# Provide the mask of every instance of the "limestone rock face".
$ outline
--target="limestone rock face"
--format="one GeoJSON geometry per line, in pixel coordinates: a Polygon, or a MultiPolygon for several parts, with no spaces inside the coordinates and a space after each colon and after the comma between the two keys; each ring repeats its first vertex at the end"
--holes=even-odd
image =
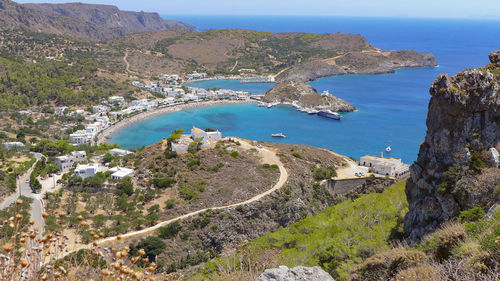
{"type": "Polygon", "coordinates": [[[485,69],[466,70],[453,77],[441,73],[430,88],[431,97],[427,120],[427,133],[425,141],[421,144],[418,159],[410,168],[411,176],[406,185],[406,193],[409,204],[409,211],[405,219],[404,228],[409,242],[414,243],[444,222],[455,217],[463,210],[477,206],[487,208],[496,201],[491,195],[496,185],[500,184],[500,171],[496,163],[500,136],[500,85],[499,81],[500,67],[500,52],[496,51],[490,55],[491,64],[485,69]],[[445,171],[449,171],[451,167],[458,167],[465,174],[455,182],[451,191],[446,190],[447,186],[442,184],[448,176],[443,175],[445,171]],[[484,171],[478,173],[466,172],[471,170],[472,162],[479,161],[473,157],[483,159],[490,168],[482,167],[484,171]]]}
{"type": "Polygon", "coordinates": [[[335,281],[330,275],[318,266],[312,267],[308,267],[298,266],[291,269],[285,266],[280,266],[279,268],[269,269],[265,270],[255,281],[335,281]]]}
{"type": "Polygon", "coordinates": [[[317,93],[316,89],[307,84],[300,82],[285,82],[276,85],[264,95],[263,101],[268,102],[297,102],[299,105],[308,107],[327,106],[333,111],[340,112],[351,112],[357,109],[345,100],[332,95],[322,95],[317,93]]]}

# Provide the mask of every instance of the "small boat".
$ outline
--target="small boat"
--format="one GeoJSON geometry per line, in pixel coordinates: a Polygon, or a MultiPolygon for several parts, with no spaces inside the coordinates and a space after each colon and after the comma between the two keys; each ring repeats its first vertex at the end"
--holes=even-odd
{"type": "Polygon", "coordinates": [[[307,109],[303,107],[298,107],[297,110],[303,112],[307,112],[307,109]]]}
{"type": "Polygon", "coordinates": [[[386,152],[389,153],[393,150],[392,149],[389,145],[386,149],[386,152]]]}
{"type": "Polygon", "coordinates": [[[271,103],[267,105],[267,108],[272,108],[273,107],[273,103],[272,105],[271,103]]]}
{"type": "Polygon", "coordinates": [[[258,105],[260,107],[266,107],[267,105],[267,104],[263,102],[259,102],[258,105]]]}
{"type": "Polygon", "coordinates": [[[273,137],[282,138],[286,138],[286,136],[282,133],[279,133],[275,134],[270,135],[273,137]]]}
{"type": "Polygon", "coordinates": [[[343,117],[341,115],[336,112],[333,112],[329,110],[322,110],[324,111],[319,111],[317,114],[322,117],[323,117],[335,120],[339,120],[343,117]]]}
{"type": "Polygon", "coordinates": [[[322,92],[322,95],[328,96],[326,95],[331,95],[329,91],[330,90],[326,90],[322,92]]]}

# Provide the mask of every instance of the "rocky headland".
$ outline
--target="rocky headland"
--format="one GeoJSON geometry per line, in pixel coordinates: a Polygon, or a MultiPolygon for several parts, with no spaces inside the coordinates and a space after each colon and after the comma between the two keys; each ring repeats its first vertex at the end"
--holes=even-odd
{"type": "Polygon", "coordinates": [[[302,82],[296,82],[292,81],[278,84],[268,91],[263,98],[263,101],[271,103],[274,102],[278,102],[282,103],[285,102],[289,103],[296,102],[298,105],[308,107],[315,107],[322,106],[329,107],[330,110],[337,112],[352,112],[357,109],[345,100],[337,97],[330,94],[326,95],[319,94],[315,88],[302,82]]]}
{"type": "Polygon", "coordinates": [[[404,229],[409,242],[414,243],[419,241],[428,233],[434,230],[443,223],[457,217],[460,212],[475,207],[481,207],[486,211],[498,202],[498,196],[495,192],[500,184],[499,153],[500,143],[500,50],[490,54],[491,64],[484,68],[465,70],[452,77],[442,73],[434,82],[430,90],[431,96],[427,120],[427,134],[420,148],[418,159],[411,167],[411,177],[406,184],[406,192],[409,205],[409,211],[405,218],[404,229]]]}
{"type": "Polygon", "coordinates": [[[433,67],[438,66],[435,57],[429,53],[419,53],[413,50],[401,51],[383,51],[375,48],[372,50],[366,50],[359,52],[350,52],[331,58],[310,61],[295,65],[289,69],[279,74],[275,80],[284,82],[289,81],[313,81],[323,77],[344,75],[351,74],[379,74],[394,73],[396,69],[401,68],[424,67],[433,67]]]}

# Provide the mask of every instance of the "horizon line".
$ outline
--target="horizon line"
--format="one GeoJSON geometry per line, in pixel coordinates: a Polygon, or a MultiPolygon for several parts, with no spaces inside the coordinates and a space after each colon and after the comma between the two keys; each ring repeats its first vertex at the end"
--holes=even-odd
{"type": "Polygon", "coordinates": [[[500,21],[500,16],[496,17],[490,16],[492,17],[430,17],[408,16],[403,15],[397,16],[364,16],[342,15],[324,15],[302,14],[193,14],[184,14],[186,13],[171,14],[156,12],[162,16],[253,16],[276,17],[321,17],[325,18],[329,17],[348,18],[359,18],[388,19],[424,19],[447,20],[466,20],[489,21],[500,21]]]}

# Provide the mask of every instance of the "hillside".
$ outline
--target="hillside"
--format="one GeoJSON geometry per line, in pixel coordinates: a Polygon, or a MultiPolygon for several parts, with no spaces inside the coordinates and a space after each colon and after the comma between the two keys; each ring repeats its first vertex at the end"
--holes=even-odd
{"type": "Polygon", "coordinates": [[[9,0],[0,0],[0,29],[4,30],[18,28],[23,28],[38,32],[44,32],[94,40],[99,41],[117,37],[128,33],[152,30],[157,30],[177,27],[193,29],[193,27],[176,21],[164,21],[158,14],[150,13],[145,13],[123,12],[112,6],[107,6],[76,4],[60,5],[57,7],[43,4],[39,5],[33,4],[21,5],[9,0]]]}
{"type": "Polygon", "coordinates": [[[257,31],[224,29],[198,33],[188,32],[177,35],[167,34],[163,37],[153,32],[149,38],[139,35],[131,35],[116,40],[136,45],[139,49],[146,47],[150,51],[160,53],[175,60],[181,60],[189,63],[191,68],[218,74],[238,74],[242,72],[250,72],[263,75],[275,75],[279,73],[276,78],[280,81],[307,81],[330,75],[340,75],[354,73],[375,74],[392,72],[397,68],[427,66],[436,66],[435,58],[430,54],[423,54],[412,51],[383,51],[369,44],[364,37],[360,35],[336,33],[332,34],[294,33],[276,33],[257,31]]]}
{"type": "Polygon", "coordinates": [[[77,3],[65,3],[63,4],[24,4],[23,6],[39,11],[47,15],[60,15],[78,19],[118,31],[120,35],[132,33],[175,28],[181,28],[191,30],[195,30],[194,26],[177,21],[171,20],[165,20],[156,13],[125,11],[120,10],[118,7],[110,5],[104,5],[77,3]]]}

